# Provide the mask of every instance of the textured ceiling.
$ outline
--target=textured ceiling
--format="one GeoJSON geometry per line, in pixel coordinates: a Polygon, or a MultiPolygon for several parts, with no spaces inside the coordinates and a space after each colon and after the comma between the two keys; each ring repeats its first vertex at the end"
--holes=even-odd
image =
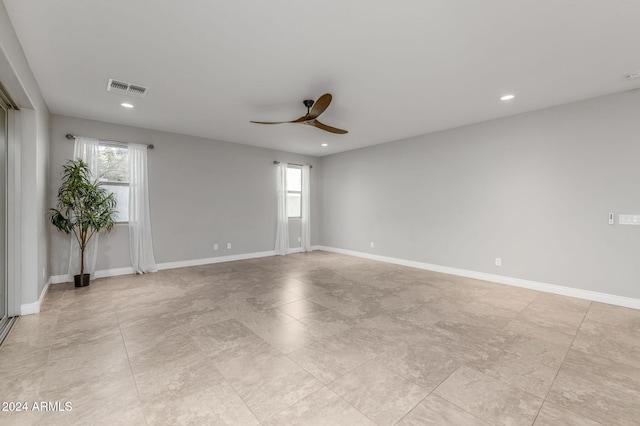
{"type": "Polygon", "coordinates": [[[325,0],[217,1],[121,0],[99,1],[65,0],[3,0],[51,112],[319,156],[367,146],[592,97],[640,87],[640,80],[625,80],[625,75],[639,70],[640,1],[565,0],[478,0],[438,1],[325,0]],[[333,103],[320,119],[327,124],[349,130],[348,135],[335,135],[301,125],[268,126],[252,124],[248,120],[277,121],[297,119],[307,111],[301,101],[328,92],[333,93],[333,103]],[[132,98],[105,91],[109,77],[149,87],[145,98],[132,98]],[[498,98],[512,92],[517,98],[505,103],[498,98]],[[127,100],[136,106],[128,111],[119,105],[127,100]]]}

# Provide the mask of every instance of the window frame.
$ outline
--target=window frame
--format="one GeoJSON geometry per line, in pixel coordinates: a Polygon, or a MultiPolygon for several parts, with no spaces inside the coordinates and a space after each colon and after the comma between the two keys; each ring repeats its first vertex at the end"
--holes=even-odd
{"type": "MultiPolygon", "coordinates": [[[[100,151],[100,147],[123,148],[127,150],[127,156],[128,154],[128,144],[124,143],[109,141],[98,141],[98,151],[100,151]]],[[[99,183],[103,186],[123,186],[130,187],[130,181],[120,181],[102,180],[99,176],[98,178],[99,183]]],[[[120,220],[116,221],[116,224],[128,224],[129,222],[128,211],[127,214],[127,220],[125,221],[120,220]]],[[[127,165],[127,172],[130,173],[130,172],[127,165]]],[[[100,173],[100,170],[97,172],[100,173]]],[[[99,159],[98,162],[99,165],[99,159]]]]}
{"type": "Polygon", "coordinates": [[[287,179],[286,197],[288,203],[289,198],[289,194],[295,194],[299,195],[300,212],[300,216],[289,216],[287,207],[287,219],[302,219],[302,167],[300,166],[288,164],[287,169],[292,168],[290,169],[295,169],[300,170],[300,191],[293,191],[288,189],[289,183],[287,179]]]}

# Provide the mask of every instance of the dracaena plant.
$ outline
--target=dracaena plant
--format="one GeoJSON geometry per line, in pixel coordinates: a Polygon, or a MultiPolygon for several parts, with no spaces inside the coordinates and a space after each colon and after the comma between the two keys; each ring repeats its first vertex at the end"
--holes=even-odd
{"type": "Polygon", "coordinates": [[[49,210],[49,217],[52,224],[60,231],[66,234],[72,234],[78,242],[80,249],[80,276],[84,275],[84,268],[85,250],[92,237],[99,232],[111,230],[115,224],[115,210],[117,202],[114,194],[102,187],[99,181],[92,181],[90,171],[87,164],[82,159],[70,160],[63,166],[62,177],[62,184],[59,188],[57,206],[49,210]]]}

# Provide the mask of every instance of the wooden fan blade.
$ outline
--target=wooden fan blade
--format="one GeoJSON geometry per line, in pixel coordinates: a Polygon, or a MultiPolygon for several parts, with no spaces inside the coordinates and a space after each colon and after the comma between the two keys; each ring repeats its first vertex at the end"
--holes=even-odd
{"type": "Polygon", "coordinates": [[[293,121],[273,122],[251,121],[250,120],[251,123],[262,124],[282,124],[299,123],[303,122],[307,120],[308,120],[307,116],[303,116],[293,121]]]}
{"type": "Polygon", "coordinates": [[[291,123],[289,122],[268,122],[254,121],[250,121],[251,123],[260,124],[282,124],[291,123]]]}
{"type": "Polygon", "coordinates": [[[332,95],[328,93],[318,98],[318,99],[313,105],[308,115],[306,116],[308,120],[315,119],[327,109],[332,100],[332,95]]]}
{"type": "Polygon", "coordinates": [[[348,131],[329,126],[322,123],[317,120],[313,120],[315,121],[310,122],[310,125],[314,126],[320,129],[333,133],[340,134],[344,134],[348,133],[348,131]]]}

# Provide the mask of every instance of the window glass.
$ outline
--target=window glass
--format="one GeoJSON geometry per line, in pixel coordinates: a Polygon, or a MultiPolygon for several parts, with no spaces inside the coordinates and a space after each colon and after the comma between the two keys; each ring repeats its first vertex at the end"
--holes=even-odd
{"type": "Polygon", "coordinates": [[[129,185],[116,185],[103,183],[102,185],[106,190],[115,194],[117,202],[115,218],[116,222],[128,222],[129,206],[129,185]]]}
{"type": "Polygon", "coordinates": [[[117,201],[116,211],[116,222],[128,222],[129,206],[129,174],[128,151],[126,146],[106,144],[100,144],[98,150],[98,177],[104,188],[108,191],[114,193],[117,201]]]}
{"type": "Polygon", "coordinates": [[[302,187],[302,182],[301,184],[302,176],[302,169],[295,167],[287,167],[287,191],[293,191],[300,192],[302,187]]]}
{"type": "Polygon", "coordinates": [[[301,217],[301,193],[287,193],[287,218],[297,218],[301,217]]]}
{"type": "Polygon", "coordinates": [[[302,169],[298,167],[287,167],[287,218],[301,218],[301,201],[302,179],[302,169]]]}
{"type": "Polygon", "coordinates": [[[105,182],[129,182],[128,159],[128,148],[120,146],[104,145],[100,144],[99,149],[98,161],[99,163],[99,180],[105,182]]]}

